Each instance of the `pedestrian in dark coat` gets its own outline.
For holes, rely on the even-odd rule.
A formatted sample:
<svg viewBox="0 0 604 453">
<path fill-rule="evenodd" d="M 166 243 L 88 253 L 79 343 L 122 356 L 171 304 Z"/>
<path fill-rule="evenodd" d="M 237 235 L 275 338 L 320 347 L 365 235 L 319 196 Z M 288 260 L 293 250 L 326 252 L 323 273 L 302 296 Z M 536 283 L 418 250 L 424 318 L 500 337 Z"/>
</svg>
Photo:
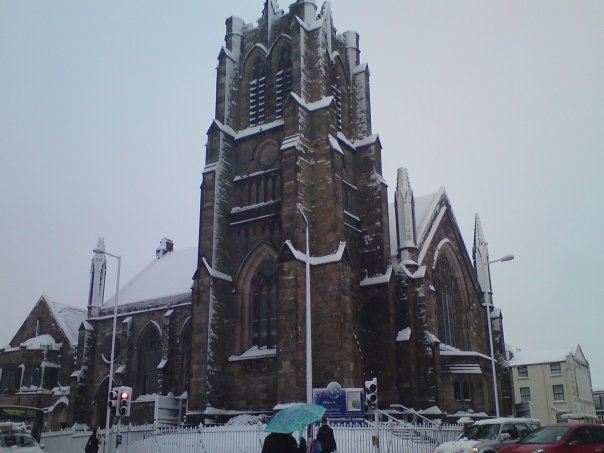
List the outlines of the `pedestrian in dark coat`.
<svg viewBox="0 0 604 453">
<path fill-rule="evenodd" d="M 270 433 L 266 438 L 262 449 L 262 453 L 298 453 L 298 445 L 295 439 L 291 434 L 275 433 Z"/>
<path fill-rule="evenodd" d="M 92 433 L 89 437 L 85 447 L 85 453 L 98 453 L 99 445 L 99 443 L 97 433 L 97 429 L 95 428 L 92 432 Z"/>
<path fill-rule="evenodd" d="M 305 437 L 300 436 L 299 440 L 298 453 L 306 453 L 307 448 L 307 444 L 305 439 L 303 438 Z"/>
<path fill-rule="evenodd" d="M 328 425 L 326 417 L 322 417 L 322 424 L 317 433 L 316 438 L 321 444 L 323 453 L 331 453 L 337 450 L 337 447 L 333 431 L 333 429 Z"/>
</svg>

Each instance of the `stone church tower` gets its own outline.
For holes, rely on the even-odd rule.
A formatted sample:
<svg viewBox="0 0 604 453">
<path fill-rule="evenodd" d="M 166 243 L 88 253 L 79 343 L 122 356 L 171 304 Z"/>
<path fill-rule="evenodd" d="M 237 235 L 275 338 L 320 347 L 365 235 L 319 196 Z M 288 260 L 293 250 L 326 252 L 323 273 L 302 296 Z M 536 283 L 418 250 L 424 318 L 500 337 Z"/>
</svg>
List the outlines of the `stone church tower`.
<svg viewBox="0 0 604 453">
<path fill-rule="evenodd" d="M 363 377 L 354 303 L 361 272 L 384 273 L 390 261 L 388 226 L 387 187 L 381 175 L 380 141 L 372 134 L 368 66 L 360 63 L 359 35 L 353 31 L 337 34 L 328 2 L 319 13 L 313 1 L 298 0 L 284 13 L 274 0 L 268 0 L 257 26 L 246 24 L 234 16 L 226 21 L 226 44 L 220 52 L 217 73 L 216 117 L 209 129 L 202 188 L 198 271 L 195 277 L 193 315 L 193 351 L 200 351 L 192 359 L 190 408 L 211 404 L 236 408 L 271 409 L 276 402 L 305 401 L 305 265 L 302 250 L 306 250 L 304 220 L 295 207 L 302 203 L 310 224 L 314 374 L 314 387 L 322 387 L 335 380 L 347 387 L 358 387 Z"/>
<path fill-rule="evenodd" d="M 405 168 L 399 171 L 394 206 L 388 203 L 387 185 L 382 176 L 381 143 L 372 130 L 368 65 L 360 61 L 359 35 L 352 31 L 337 33 L 328 1 L 319 12 L 313 0 L 297 0 L 284 12 L 274 0 L 266 0 L 259 23 L 251 25 L 233 16 L 226 21 L 225 44 L 218 56 L 215 120 L 209 126 L 201 192 L 198 261 L 193 283 L 191 364 L 187 414 L 191 421 L 207 412 L 207 408 L 257 411 L 270 410 L 277 404 L 306 400 L 305 321 L 306 222 L 296 206 L 302 205 L 310 230 L 313 367 L 313 387 L 325 387 L 334 380 L 344 387 L 360 387 L 364 379 L 378 376 L 382 408 L 397 402 L 422 409 L 437 405 L 451 413 L 468 409 L 493 413 L 487 317 L 482 307 L 482 290 L 444 188 L 427 196 L 415 197 Z"/>
</svg>

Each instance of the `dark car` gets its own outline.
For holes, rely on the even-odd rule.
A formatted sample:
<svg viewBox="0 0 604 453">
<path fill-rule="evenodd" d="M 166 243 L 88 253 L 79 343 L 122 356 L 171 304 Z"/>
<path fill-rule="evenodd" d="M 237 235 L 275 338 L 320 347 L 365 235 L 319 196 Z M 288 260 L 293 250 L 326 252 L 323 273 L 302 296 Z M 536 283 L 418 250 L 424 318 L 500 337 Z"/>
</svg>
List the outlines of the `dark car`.
<svg viewBox="0 0 604 453">
<path fill-rule="evenodd" d="M 600 425 L 582 424 L 558 424 L 544 427 L 533 431 L 515 445 L 506 447 L 498 451 L 501 453 L 604 453 L 604 426 Z"/>
</svg>

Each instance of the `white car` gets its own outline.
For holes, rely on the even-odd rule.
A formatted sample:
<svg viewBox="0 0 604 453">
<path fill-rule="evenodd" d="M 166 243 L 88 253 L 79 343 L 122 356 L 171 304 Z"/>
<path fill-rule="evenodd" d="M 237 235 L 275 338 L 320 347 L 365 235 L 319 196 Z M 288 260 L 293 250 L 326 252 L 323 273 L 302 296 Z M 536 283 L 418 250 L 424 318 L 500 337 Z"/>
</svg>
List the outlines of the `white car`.
<svg viewBox="0 0 604 453">
<path fill-rule="evenodd" d="M 498 449 L 517 442 L 527 434 L 540 426 L 540 424 L 537 420 L 524 418 L 498 418 L 478 421 L 466 430 L 457 441 L 447 442 L 436 448 L 435 453 L 496 453 Z"/>
<path fill-rule="evenodd" d="M 42 453 L 43 449 L 31 435 L 23 432 L 2 432 L 0 435 L 0 452 L 3 453 L 7 452 L 16 453 Z"/>
</svg>

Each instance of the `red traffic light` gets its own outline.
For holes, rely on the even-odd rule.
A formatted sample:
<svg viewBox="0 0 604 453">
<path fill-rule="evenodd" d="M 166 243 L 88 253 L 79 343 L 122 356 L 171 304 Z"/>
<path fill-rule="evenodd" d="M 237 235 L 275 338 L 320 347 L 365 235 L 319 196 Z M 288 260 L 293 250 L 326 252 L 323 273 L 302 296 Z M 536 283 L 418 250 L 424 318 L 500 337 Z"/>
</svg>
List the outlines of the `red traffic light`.
<svg viewBox="0 0 604 453">
<path fill-rule="evenodd" d="M 126 399 L 127 400 L 129 396 L 127 392 L 122 392 L 121 397 L 122 400 Z"/>
</svg>

